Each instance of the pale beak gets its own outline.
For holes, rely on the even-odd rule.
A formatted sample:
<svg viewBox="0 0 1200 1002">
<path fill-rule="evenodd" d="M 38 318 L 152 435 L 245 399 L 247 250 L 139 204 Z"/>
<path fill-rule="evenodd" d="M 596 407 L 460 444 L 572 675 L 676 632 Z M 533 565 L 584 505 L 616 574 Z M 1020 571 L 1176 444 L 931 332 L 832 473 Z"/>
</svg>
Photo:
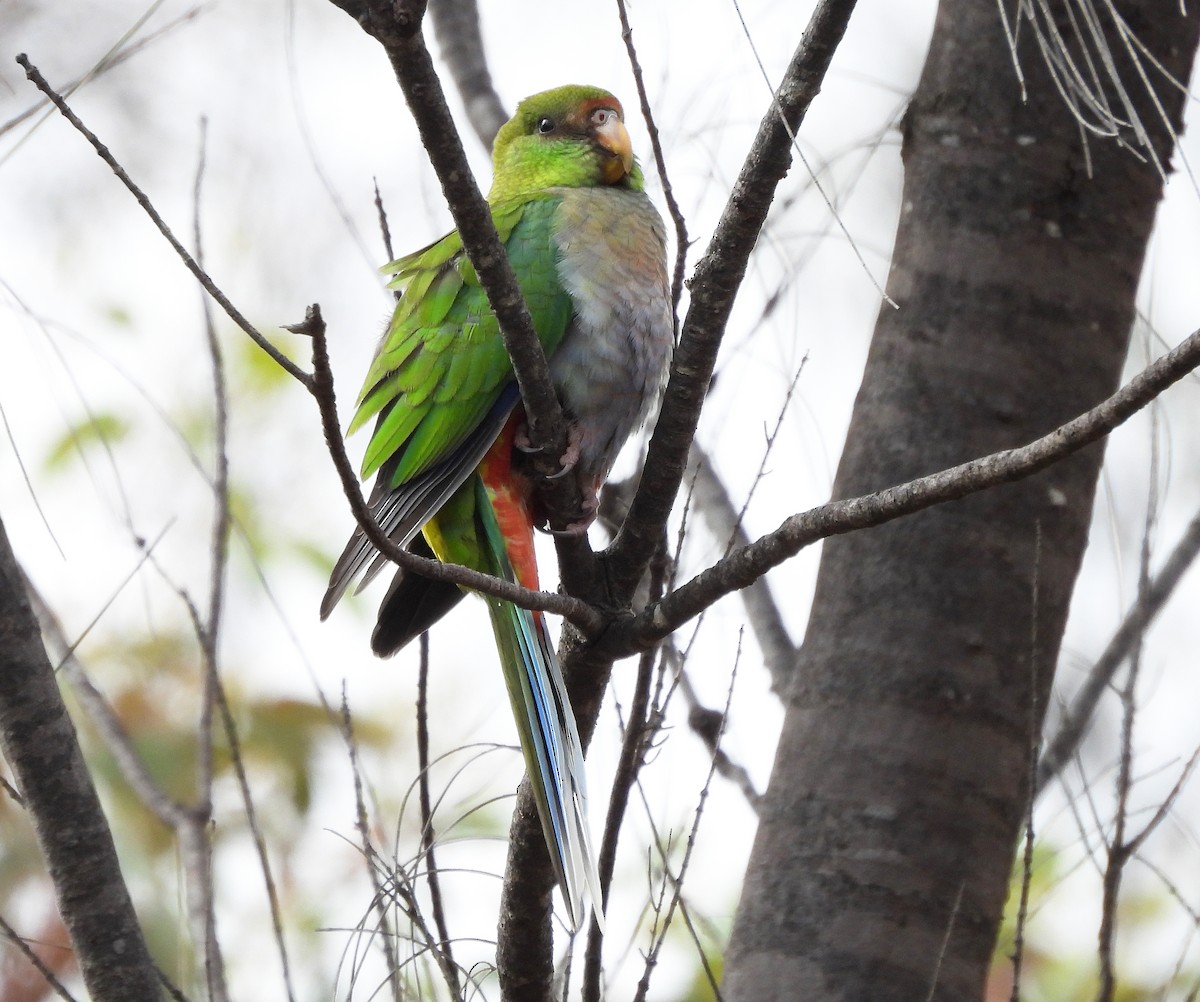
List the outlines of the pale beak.
<svg viewBox="0 0 1200 1002">
<path fill-rule="evenodd" d="M 634 159 L 630 137 L 623 123 L 617 115 L 613 114 L 608 121 L 596 129 L 594 133 L 597 143 L 612 155 L 603 165 L 603 178 L 606 184 L 616 184 L 629 175 L 633 168 Z"/>
</svg>

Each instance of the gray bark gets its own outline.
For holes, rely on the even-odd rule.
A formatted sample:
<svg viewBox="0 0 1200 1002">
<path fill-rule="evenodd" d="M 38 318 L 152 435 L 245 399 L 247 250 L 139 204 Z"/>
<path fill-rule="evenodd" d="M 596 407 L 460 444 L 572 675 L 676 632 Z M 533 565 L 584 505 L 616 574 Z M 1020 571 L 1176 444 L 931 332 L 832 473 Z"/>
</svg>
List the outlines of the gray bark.
<svg viewBox="0 0 1200 1002">
<path fill-rule="evenodd" d="M 88 991 L 94 1002 L 124 1002 L 159 998 L 160 986 L 120 870 L 114 843 L 63 701 L 6 534 L 0 522 L 0 748 L 13 771 L 32 822 L 55 889 L 59 909 L 72 940 Z"/>
<path fill-rule="evenodd" d="M 786 717 L 727 959 L 724 998 L 736 1000 L 963 1000 L 981 997 L 1003 906 L 1013 854 L 1029 795 L 1031 759 L 1088 530 L 1102 448 L 1094 445 L 1031 478 L 825 543 L 809 630 L 785 699 Z M 995 4 L 944 2 L 940 8 L 928 61 L 904 126 L 905 185 L 889 292 L 902 309 L 882 308 L 834 489 L 836 498 L 862 494 L 1035 438 L 1098 402 L 1117 386 L 1127 350 L 1139 273 L 1163 183 L 1159 173 L 1110 141 L 1091 139 L 1093 178 L 1087 174 L 1080 132 L 1042 68 L 1026 29 L 1021 51 L 1029 98 L 1023 102 Z M 1178 79 L 1188 79 L 1200 18 L 1148 0 L 1117 4 L 1137 35 Z M 1136 78 L 1117 55 L 1161 158 L 1168 162 L 1172 144 Z M 1158 79 L 1161 100 L 1178 128 L 1183 96 Z"/>
</svg>

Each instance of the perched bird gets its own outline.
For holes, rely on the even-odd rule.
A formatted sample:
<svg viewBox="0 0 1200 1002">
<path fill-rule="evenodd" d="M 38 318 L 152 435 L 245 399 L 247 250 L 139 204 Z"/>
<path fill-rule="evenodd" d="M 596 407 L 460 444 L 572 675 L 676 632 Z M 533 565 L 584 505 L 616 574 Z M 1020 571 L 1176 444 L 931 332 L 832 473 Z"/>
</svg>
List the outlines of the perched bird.
<svg viewBox="0 0 1200 1002">
<path fill-rule="evenodd" d="M 595 516 L 598 492 L 626 438 L 644 421 L 664 382 L 672 343 L 673 324 L 662 221 L 646 195 L 618 100 L 603 89 L 572 84 L 524 99 L 494 139 L 494 181 L 488 196 L 492 217 L 530 310 L 570 429 L 562 467 L 578 476 L 585 507 L 570 531 L 583 532 Z M 426 248 L 384 267 L 402 293 L 369 371 L 349 433 L 376 419 L 363 462 L 362 477 L 377 475 L 369 505 L 386 534 L 411 550 L 537 589 L 531 480 L 523 470 L 527 438 L 518 389 L 498 325 L 456 231 Z M 598 880 L 588 835 L 583 757 L 575 721 L 543 614 L 485 596 L 544 835 L 572 921 L 577 928 L 585 915 L 585 893 L 599 906 Z M 383 600 L 371 641 L 376 655 L 389 656 L 431 626 L 463 596 L 461 588 L 400 570 Z M 358 529 L 335 566 L 320 610 L 324 619 L 352 582 L 362 574 L 361 588 L 387 563 Z"/>
</svg>

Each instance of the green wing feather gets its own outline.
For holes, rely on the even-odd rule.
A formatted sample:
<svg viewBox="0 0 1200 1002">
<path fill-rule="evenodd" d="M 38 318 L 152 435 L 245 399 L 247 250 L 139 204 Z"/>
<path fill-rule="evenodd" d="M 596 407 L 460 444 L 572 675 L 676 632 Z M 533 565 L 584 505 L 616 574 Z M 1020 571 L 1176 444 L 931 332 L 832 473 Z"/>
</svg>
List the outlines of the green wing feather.
<svg viewBox="0 0 1200 1002">
<path fill-rule="evenodd" d="M 447 455 L 482 422 L 513 375 L 497 322 L 455 231 L 423 250 L 385 266 L 384 272 L 395 276 L 389 286 L 404 291 L 368 374 L 349 433 L 380 416 L 362 463 L 362 477 L 368 478 L 394 457 L 389 486 L 398 487 L 431 467 Z M 529 307 L 536 330 L 548 355 L 558 347 L 571 317 L 572 300 L 559 279 L 556 259 L 547 254 L 559 199 L 546 195 L 493 207 L 493 219 Z"/>
</svg>

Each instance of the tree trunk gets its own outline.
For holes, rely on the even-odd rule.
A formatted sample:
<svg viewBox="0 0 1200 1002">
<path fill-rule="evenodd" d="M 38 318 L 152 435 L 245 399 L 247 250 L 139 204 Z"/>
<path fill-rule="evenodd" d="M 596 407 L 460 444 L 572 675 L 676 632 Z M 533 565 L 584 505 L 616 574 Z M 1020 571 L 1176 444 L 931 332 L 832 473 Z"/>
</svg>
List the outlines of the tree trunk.
<svg viewBox="0 0 1200 1002">
<path fill-rule="evenodd" d="M 160 985 L 120 871 L 113 840 L 47 657 L 4 526 L 0 522 L 0 748 L 13 771 L 31 819 L 56 892 L 60 913 L 69 931 L 90 997 L 97 1002 L 152 1001 L 160 997 Z"/>
<path fill-rule="evenodd" d="M 1029 793 L 1030 761 L 1050 687 L 1075 577 L 1082 559 L 1103 449 L 1094 446 L 1030 479 L 877 528 L 826 541 L 806 640 L 787 693 L 785 722 L 727 958 L 725 1000 L 964 1000 L 981 998 Z M 1117 386 L 1127 350 L 1138 278 L 1163 181 L 1155 169 L 1108 140 L 1090 137 L 1091 178 L 1078 128 L 1044 69 L 1026 23 L 1020 37 L 1029 101 L 1024 104 L 996 5 L 947 1 L 941 5 L 926 66 L 904 126 L 905 186 L 889 291 L 902 308 L 881 311 L 834 489 L 836 498 L 862 494 L 1035 438 L 1099 401 Z M 1176 78 L 1187 82 L 1200 19 L 1159 1 L 1117 4 L 1132 29 Z M 1173 144 L 1118 43 L 1116 62 L 1164 163 Z M 1178 129 L 1183 95 L 1154 75 L 1163 105 Z"/>
</svg>

